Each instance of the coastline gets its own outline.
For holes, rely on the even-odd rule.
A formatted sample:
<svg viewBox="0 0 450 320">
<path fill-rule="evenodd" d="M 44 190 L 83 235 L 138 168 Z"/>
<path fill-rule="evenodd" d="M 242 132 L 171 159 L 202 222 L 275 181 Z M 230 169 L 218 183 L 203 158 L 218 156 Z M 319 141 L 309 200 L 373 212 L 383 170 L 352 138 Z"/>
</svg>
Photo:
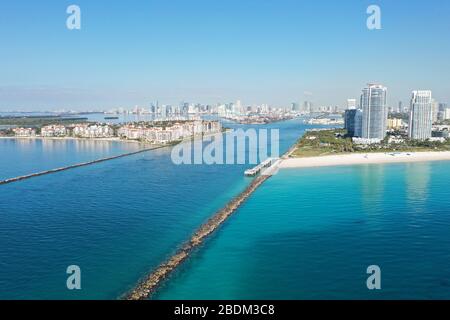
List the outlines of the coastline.
<svg viewBox="0 0 450 320">
<path fill-rule="evenodd" d="M 146 146 L 154 146 L 158 147 L 163 146 L 170 146 L 170 143 L 166 144 L 161 144 L 151 143 L 143 141 L 128 139 L 123 139 L 118 137 L 100 138 L 91 138 L 69 137 L 51 137 L 33 136 L 29 137 L 11 136 L 0 136 L 0 140 L 36 140 L 61 141 L 71 140 L 72 141 L 83 141 L 106 142 L 121 142 L 138 144 Z M 215 132 L 209 133 L 199 134 L 181 139 L 183 140 L 174 141 L 176 144 L 189 141 L 193 139 L 196 140 L 200 138 L 207 137 L 213 137 L 228 132 L 226 130 L 222 132 Z"/>
<path fill-rule="evenodd" d="M 121 142 L 134 143 L 146 145 L 153 145 L 151 144 L 135 140 L 131 140 L 121 139 L 117 137 L 105 138 L 88 138 L 66 137 L 43 137 L 39 136 L 29 137 L 6 136 L 4 137 L 0 137 L 0 141 L 1 139 L 28 140 L 51 140 L 62 141 L 66 140 L 81 141 L 93 141 L 114 142 Z"/>
<path fill-rule="evenodd" d="M 450 151 L 445 151 L 439 152 L 420 152 L 384 153 L 358 153 L 326 156 L 299 158 L 291 158 L 283 159 L 279 166 L 280 169 L 309 168 L 316 167 L 345 166 L 371 164 L 409 163 L 414 162 L 443 161 L 450 161 Z"/>
</svg>

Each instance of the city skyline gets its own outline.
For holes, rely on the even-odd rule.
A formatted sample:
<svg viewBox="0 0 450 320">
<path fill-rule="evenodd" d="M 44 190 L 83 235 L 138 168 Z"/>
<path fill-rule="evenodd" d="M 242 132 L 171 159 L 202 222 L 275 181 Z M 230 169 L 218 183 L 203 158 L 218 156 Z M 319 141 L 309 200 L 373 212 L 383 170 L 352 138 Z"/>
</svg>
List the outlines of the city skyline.
<svg viewBox="0 0 450 320">
<path fill-rule="evenodd" d="M 369 30 L 366 26 L 368 1 L 339 3 L 321 1 L 313 4 L 288 1 L 261 4 L 255 1 L 237 2 L 224 4 L 201 1 L 189 3 L 136 2 L 132 8 L 124 2 L 103 4 L 84 1 L 75 2 L 81 9 L 81 30 L 68 30 L 65 25 L 67 17 L 66 9 L 71 3 L 64 1 L 59 4 L 14 2 L 0 4 L 0 32 L 4 45 L 0 53 L 0 111 L 13 110 L 33 111 L 63 109 L 83 110 L 88 109 L 107 109 L 117 107 L 147 106 L 153 101 L 163 101 L 167 104 L 176 104 L 183 100 L 201 102 L 207 104 L 240 100 L 249 105 L 266 103 L 271 105 L 288 107 L 293 102 L 311 101 L 316 105 L 343 106 L 349 98 L 357 97 L 362 84 L 370 82 L 382 83 L 389 88 L 387 105 L 393 107 L 400 101 L 406 102 L 411 92 L 417 88 L 431 88 L 436 101 L 448 103 L 450 97 L 447 86 L 450 67 L 446 54 L 450 49 L 450 44 L 442 42 L 450 25 L 446 17 L 450 7 L 448 3 L 428 2 L 426 11 L 420 3 L 377 1 L 382 13 L 382 30 Z M 410 44 L 419 37 L 427 37 L 438 49 L 429 51 L 429 46 L 411 49 Z"/>
</svg>

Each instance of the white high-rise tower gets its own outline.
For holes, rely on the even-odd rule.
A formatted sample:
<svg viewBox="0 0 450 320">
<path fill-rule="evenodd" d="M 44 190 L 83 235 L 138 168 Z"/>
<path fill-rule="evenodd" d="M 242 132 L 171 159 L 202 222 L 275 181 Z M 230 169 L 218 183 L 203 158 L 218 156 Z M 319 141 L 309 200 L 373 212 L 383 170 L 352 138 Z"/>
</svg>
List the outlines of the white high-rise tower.
<svg viewBox="0 0 450 320">
<path fill-rule="evenodd" d="M 432 92 L 428 90 L 421 90 L 419 91 L 413 91 L 412 95 L 411 104 L 410 114 L 409 131 L 409 138 L 419 140 L 425 140 L 431 138 L 432 132 L 433 115 L 432 96 Z"/>
<path fill-rule="evenodd" d="M 369 84 L 365 89 L 364 87 L 361 97 L 361 107 L 363 111 L 362 128 L 362 138 L 367 139 L 384 139 L 386 135 L 387 123 L 387 116 L 388 114 L 386 106 L 386 96 L 387 88 L 381 85 L 375 84 Z"/>
</svg>

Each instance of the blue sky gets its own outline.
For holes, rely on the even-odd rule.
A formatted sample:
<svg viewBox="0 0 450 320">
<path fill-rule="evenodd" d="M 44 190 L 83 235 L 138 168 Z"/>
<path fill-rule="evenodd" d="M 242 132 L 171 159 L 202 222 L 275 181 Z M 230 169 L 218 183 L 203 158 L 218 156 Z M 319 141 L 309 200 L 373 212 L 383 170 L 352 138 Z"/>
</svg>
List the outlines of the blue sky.
<svg viewBox="0 0 450 320">
<path fill-rule="evenodd" d="M 195 0 L 155 1 L 133 0 L 13 1 L 1 0 L 0 8 L 0 110 L 99 109 L 103 108 L 145 106 L 158 99 L 162 103 L 177 103 L 182 100 L 207 103 L 241 100 L 246 104 L 265 103 L 284 105 L 305 99 L 305 92 L 311 92 L 314 103 L 320 105 L 343 105 L 347 98 L 358 97 L 363 86 L 368 82 L 380 82 L 387 86 L 389 104 L 396 105 L 399 99 L 406 103 L 412 89 L 431 89 L 438 101 L 450 102 L 450 2 L 433 0 L 340 0 L 291 1 L 285 0 Z M 366 27 L 366 9 L 371 4 L 380 5 L 382 12 L 382 30 L 369 31 Z M 66 8 L 72 4 L 80 5 L 82 29 L 75 31 L 66 29 Z"/>
</svg>

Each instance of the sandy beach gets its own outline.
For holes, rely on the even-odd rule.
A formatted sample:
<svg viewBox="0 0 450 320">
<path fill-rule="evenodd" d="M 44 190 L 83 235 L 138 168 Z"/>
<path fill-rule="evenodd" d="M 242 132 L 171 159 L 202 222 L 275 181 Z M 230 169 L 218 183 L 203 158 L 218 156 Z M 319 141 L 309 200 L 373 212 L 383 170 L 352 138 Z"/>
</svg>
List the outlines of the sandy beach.
<svg viewBox="0 0 450 320">
<path fill-rule="evenodd" d="M 399 163 L 414 162 L 441 161 L 450 161 L 450 152 L 413 152 L 409 153 L 359 153 L 317 157 L 299 158 L 292 158 L 284 159 L 279 166 L 279 168 L 302 168 L 315 167 L 338 166 L 354 165 L 373 164 Z"/>
</svg>

